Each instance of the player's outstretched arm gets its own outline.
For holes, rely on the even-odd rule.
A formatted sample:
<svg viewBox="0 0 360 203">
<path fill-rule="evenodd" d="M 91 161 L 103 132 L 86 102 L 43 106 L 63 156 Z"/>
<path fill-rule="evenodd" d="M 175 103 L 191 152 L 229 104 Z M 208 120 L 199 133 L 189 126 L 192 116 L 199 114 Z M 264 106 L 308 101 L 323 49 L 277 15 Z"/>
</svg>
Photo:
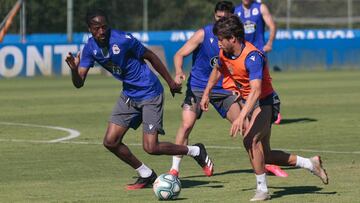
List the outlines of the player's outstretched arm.
<svg viewBox="0 0 360 203">
<path fill-rule="evenodd" d="M 207 111 L 208 111 L 209 101 L 209 96 L 212 89 L 217 83 L 221 76 L 221 74 L 218 68 L 218 66 L 214 67 L 209 77 L 209 79 L 206 87 L 203 94 L 200 104 L 202 110 Z"/>
<path fill-rule="evenodd" d="M 174 56 L 174 63 L 176 75 L 175 76 L 175 82 L 179 84 L 186 79 L 186 75 L 183 71 L 183 58 L 189 55 L 203 42 L 204 38 L 204 31 L 203 29 L 199 29 L 199 30 L 195 32 L 193 36 L 180 48 Z"/>
<path fill-rule="evenodd" d="M 276 34 L 276 26 L 271 14 L 268 8 L 265 4 L 261 4 L 260 10 L 262 14 L 264 21 L 266 25 L 269 29 L 269 38 L 263 49 L 266 52 L 270 52 L 272 49 L 273 42 L 275 38 Z"/>
<path fill-rule="evenodd" d="M 147 49 L 144 54 L 143 57 L 145 59 L 149 61 L 153 67 L 165 80 L 169 86 L 170 87 L 170 91 L 174 97 L 175 93 L 181 93 L 181 84 L 176 83 L 172 78 L 170 74 L 165 66 L 161 61 L 157 55 L 152 52 L 152 51 Z"/>
<path fill-rule="evenodd" d="M 76 57 L 73 56 L 72 53 L 69 52 L 65 60 L 70 68 L 71 70 L 72 77 L 72 81 L 74 85 L 76 88 L 80 88 L 84 85 L 85 79 L 89 69 L 87 68 L 79 68 L 80 58 L 80 52 L 77 53 Z"/>
</svg>

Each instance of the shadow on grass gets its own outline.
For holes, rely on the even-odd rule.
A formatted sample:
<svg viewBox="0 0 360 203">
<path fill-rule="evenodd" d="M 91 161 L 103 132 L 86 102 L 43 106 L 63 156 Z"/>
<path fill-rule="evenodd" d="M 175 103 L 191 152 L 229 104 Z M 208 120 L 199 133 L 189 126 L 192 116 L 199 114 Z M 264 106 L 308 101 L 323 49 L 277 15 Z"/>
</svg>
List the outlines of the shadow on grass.
<svg viewBox="0 0 360 203">
<path fill-rule="evenodd" d="M 329 195 L 333 195 L 338 193 L 336 192 L 321 192 L 321 191 L 323 188 L 316 186 L 291 186 L 287 187 L 269 187 L 271 188 L 279 190 L 272 193 L 271 198 L 277 198 L 288 195 L 308 194 L 312 194 Z"/>
<path fill-rule="evenodd" d="M 302 122 L 300 123 L 314 122 L 318 121 L 317 119 L 309 118 L 288 118 L 290 119 L 283 118 L 282 120 L 281 118 L 281 122 L 280 125 L 284 125 L 294 123 L 298 123 Z"/>
<path fill-rule="evenodd" d="M 224 187 L 222 183 L 223 182 L 217 181 L 208 181 L 190 180 L 185 180 L 181 178 L 181 182 L 182 188 L 189 188 L 203 186 L 201 187 L 218 188 L 222 188 Z"/>
<path fill-rule="evenodd" d="M 279 198 L 283 196 L 294 195 L 312 194 L 325 195 L 333 195 L 338 193 L 336 192 L 321 192 L 321 191 L 323 188 L 316 186 L 291 186 L 287 187 L 269 187 L 269 188 L 278 190 L 273 192 L 271 191 L 269 192 L 273 193 L 271 195 L 271 199 Z M 246 189 L 241 190 L 243 191 L 256 190 L 254 189 L 256 188 L 250 188 Z"/>
<path fill-rule="evenodd" d="M 230 170 L 222 172 L 216 173 L 213 174 L 213 176 L 225 175 L 230 174 L 245 173 L 253 173 L 253 169 L 242 169 L 240 170 Z M 197 177 L 207 177 L 204 175 L 193 175 L 195 176 L 191 176 L 179 177 L 182 179 L 199 178 Z"/>
</svg>

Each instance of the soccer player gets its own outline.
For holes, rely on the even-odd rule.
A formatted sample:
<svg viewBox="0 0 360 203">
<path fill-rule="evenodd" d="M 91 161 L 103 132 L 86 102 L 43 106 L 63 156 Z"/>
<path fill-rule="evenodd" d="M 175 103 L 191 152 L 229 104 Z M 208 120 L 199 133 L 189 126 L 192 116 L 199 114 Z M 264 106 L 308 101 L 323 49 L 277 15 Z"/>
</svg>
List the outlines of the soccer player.
<svg viewBox="0 0 360 203">
<path fill-rule="evenodd" d="M 144 60 L 148 60 L 154 68 L 165 80 L 169 86 L 172 94 L 181 93 L 181 84 L 177 84 L 171 77 L 165 66 L 155 54 L 144 46 L 130 34 L 110 28 L 108 24 L 108 19 L 104 11 L 100 10 L 95 10 L 87 13 L 86 20 L 88 28 L 92 35 L 84 47 L 80 58 L 80 52 L 75 58 L 70 52 L 65 59 L 71 69 L 73 85 L 77 88 L 81 88 L 84 84 L 89 68 L 93 67 L 96 60 L 102 67 L 112 74 L 114 78 L 123 82 L 123 90 L 110 116 L 106 133 L 103 142 L 105 147 L 120 159 L 136 170 L 140 176 L 134 184 L 126 185 L 128 190 L 140 189 L 151 185 L 157 177 L 156 173 L 132 154 L 128 147 L 123 142 L 123 138 L 129 128 L 137 129 L 142 122 L 143 128 L 143 149 L 148 153 L 154 155 L 188 155 L 193 157 L 201 167 L 211 163 L 204 146 L 200 143 L 191 146 L 177 145 L 166 142 L 159 142 L 158 138 L 158 134 L 165 134 L 162 126 L 163 116 L 163 88 L 159 80 L 146 64 Z"/>
<path fill-rule="evenodd" d="M 245 40 L 251 43 L 261 51 L 264 53 L 269 53 L 272 49 L 273 42 L 275 38 L 276 32 L 276 26 L 273 20 L 271 13 L 266 5 L 256 1 L 252 0 L 242 0 L 242 3 L 235 7 L 235 13 L 240 19 L 244 25 L 245 36 Z M 269 39 L 265 42 L 265 24 L 269 29 Z"/>
<path fill-rule="evenodd" d="M 240 18 L 244 25 L 245 40 L 253 44 L 254 46 L 265 54 L 271 51 L 273 43 L 276 33 L 276 26 L 274 22 L 271 14 L 267 6 L 258 1 L 250 0 L 242 0 L 242 3 L 235 7 L 235 14 Z M 266 170 L 272 173 L 277 176 L 282 177 L 286 177 L 289 175 L 279 167 L 275 165 L 266 165 Z M 280 124 L 281 120 L 280 107 L 279 105 L 279 112 L 274 122 L 276 124 Z M 265 42 L 265 24 L 269 29 L 269 39 Z"/>
<path fill-rule="evenodd" d="M 186 79 L 186 75 L 183 71 L 183 58 L 193 53 L 192 62 L 193 64 L 187 84 L 187 89 L 185 98 L 182 105 L 182 122 L 177 132 L 176 140 L 175 144 L 188 145 L 188 138 L 191 131 L 194 126 L 197 119 L 200 119 L 202 112 L 200 105 L 202 94 L 206 86 L 211 72 L 218 59 L 219 50 L 217 38 L 213 33 L 213 24 L 210 24 L 196 31 L 194 35 L 178 50 L 174 57 L 174 62 L 176 73 L 175 82 L 180 83 Z M 222 81 L 219 81 L 212 90 L 210 101 L 214 107 L 222 117 L 227 119 L 232 122 L 240 112 L 240 107 L 236 100 L 237 100 L 237 96 L 230 91 L 224 90 L 221 85 Z M 234 12 L 234 5 L 228 1 L 220 1 L 215 5 L 214 14 L 215 21 Z M 169 173 L 178 177 L 182 156 L 173 156 L 173 161 Z M 213 164 L 203 166 L 203 171 L 207 176 L 211 176 L 213 173 Z M 231 111 L 227 111 L 230 109 L 234 109 Z"/>
<path fill-rule="evenodd" d="M 244 40 L 244 26 L 236 15 L 228 17 L 223 17 L 215 23 L 213 30 L 218 39 L 220 50 L 218 67 L 214 68 L 211 74 L 200 104 L 204 111 L 208 111 L 209 97 L 211 90 L 217 83 L 222 74 L 225 80 L 236 82 L 242 101 L 243 105 L 241 112 L 233 123 L 230 129 L 230 136 L 236 136 L 239 131 L 243 138 L 243 143 L 249 155 L 250 160 L 256 176 L 256 182 L 257 186 L 255 194 L 251 201 L 265 200 L 270 199 L 267 186 L 265 168 L 265 163 L 286 166 L 292 166 L 301 167 L 307 169 L 320 178 L 324 184 L 328 184 L 328 177 L 323 167 L 320 156 L 316 156 L 309 158 L 305 158 L 292 154 L 277 150 L 271 150 L 270 143 L 271 125 L 272 121 L 276 115 L 279 103 L 278 98 L 272 86 L 270 75 L 265 56 L 254 46 L 250 43 Z M 234 90 L 233 84 L 229 84 L 223 83 L 223 89 Z M 245 121 L 250 118 L 250 122 Z"/>
</svg>

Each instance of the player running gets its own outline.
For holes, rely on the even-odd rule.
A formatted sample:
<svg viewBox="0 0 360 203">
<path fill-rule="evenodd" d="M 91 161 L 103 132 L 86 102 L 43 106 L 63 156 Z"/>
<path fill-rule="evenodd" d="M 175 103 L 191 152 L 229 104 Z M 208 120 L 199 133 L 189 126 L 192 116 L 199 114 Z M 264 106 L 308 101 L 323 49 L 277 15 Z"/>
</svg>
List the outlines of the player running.
<svg viewBox="0 0 360 203">
<path fill-rule="evenodd" d="M 186 96 L 182 105 L 182 122 L 178 130 L 175 143 L 178 144 L 187 145 L 188 141 L 189 135 L 196 122 L 196 120 L 201 118 L 202 112 L 200 105 L 201 98 L 212 70 L 217 63 L 219 50 L 217 37 L 213 33 L 213 23 L 198 30 L 195 33 L 174 56 L 174 61 L 176 73 L 175 80 L 178 84 L 187 78 L 182 67 L 184 58 L 192 53 L 193 64 L 187 84 Z M 212 90 L 210 101 L 222 118 L 225 118 L 232 123 L 240 112 L 240 107 L 237 101 L 238 100 L 238 96 L 222 88 L 222 80 L 219 81 Z M 217 21 L 222 17 L 231 15 L 234 11 L 234 5 L 228 1 L 220 1 L 215 5 L 214 12 L 214 20 Z M 179 176 L 180 165 L 182 156 L 173 156 L 173 161 L 169 173 L 176 176 Z M 211 165 L 206 165 L 203 169 L 205 175 L 210 176 L 213 174 L 214 167 L 212 163 Z"/>
<path fill-rule="evenodd" d="M 277 114 L 279 102 L 278 98 L 272 86 L 270 75 L 265 56 L 254 46 L 250 43 L 244 40 L 244 26 L 236 15 L 222 18 L 214 24 L 214 34 L 218 37 L 220 49 L 219 59 L 219 63 L 218 67 L 214 68 L 210 76 L 209 81 L 203 95 L 201 102 L 201 107 L 204 111 L 208 111 L 208 105 L 210 100 L 209 96 L 212 88 L 216 85 L 222 74 L 225 81 L 234 81 L 237 85 L 235 90 L 232 83 L 223 83 L 223 88 L 229 90 L 234 90 L 239 91 L 244 105 L 241 112 L 231 126 L 230 133 L 231 136 L 237 136 L 238 132 L 243 135 L 243 143 L 249 155 L 250 161 L 255 173 L 257 186 L 255 194 L 251 201 L 265 200 L 270 199 L 266 180 L 265 163 L 287 166 L 292 166 L 301 167 L 307 169 L 320 178 L 324 184 L 328 184 L 328 177 L 323 167 L 320 156 L 315 156 L 311 158 L 305 158 L 278 150 L 271 150 L 270 144 L 271 124 Z M 250 122 L 245 121 L 250 118 Z"/>
<path fill-rule="evenodd" d="M 95 61 L 99 63 L 102 67 L 112 74 L 114 78 L 123 82 L 123 90 L 110 116 L 106 133 L 103 142 L 105 147 L 120 159 L 136 170 L 139 176 L 136 182 L 127 186 L 126 189 L 131 190 L 140 189 L 151 185 L 155 180 L 157 176 L 155 172 L 133 155 L 128 147 L 123 142 L 123 138 L 129 128 L 137 129 L 141 123 L 143 126 L 143 149 L 148 153 L 154 155 L 188 155 L 193 157 L 201 167 L 212 163 L 207 154 L 205 147 L 201 143 L 191 146 L 177 145 L 166 142 L 159 142 L 158 138 L 158 134 L 164 134 L 163 125 L 163 88 L 159 80 L 156 76 L 149 68 L 143 59 L 148 60 L 154 68 L 165 80 L 169 86 L 172 94 L 181 93 L 181 84 L 176 83 L 171 77 L 166 68 L 157 56 L 151 51 L 146 48 L 130 34 L 110 28 L 108 24 L 108 19 L 104 11 L 100 10 L 95 10 L 87 13 L 86 22 L 90 31 L 92 36 L 85 45 L 82 52 L 81 57 L 79 52 L 75 58 L 69 53 L 66 60 L 71 70 L 73 83 L 76 88 L 80 88 L 84 85 L 87 74 L 90 68 L 94 66 Z"/>
</svg>

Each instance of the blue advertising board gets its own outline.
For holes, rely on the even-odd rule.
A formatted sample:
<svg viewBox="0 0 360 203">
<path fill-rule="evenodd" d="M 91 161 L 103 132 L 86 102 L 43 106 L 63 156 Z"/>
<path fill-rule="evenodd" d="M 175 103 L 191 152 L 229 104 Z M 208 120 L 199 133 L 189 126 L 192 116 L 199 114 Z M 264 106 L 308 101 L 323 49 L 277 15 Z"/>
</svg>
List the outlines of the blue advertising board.
<svg viewBox="0 0 360 203">
<path fill-rule="evenodd" d="M 272 51 L 268 55 L 271 66 L 276 65 L 285 70 L 290 69 L 331 69 L 354 68 L 360 68 L 360 30 L 278 30 Z M 34 34 L 26 36 L 26 43 L 20 43 L 20 37 L 17 35 L 7 35 L 4 40 L 0 45 L 0 77 L 34 76 L 37 75 L 66 75 L 70 73 L 64 59 L 67 53 L 71 52 L 75 53 L 81 50 L 83 45 L 90 36 L 90 33 L 75 33 L 73 36 L 73 43 L 66 43 L 66 34 Z M 171 71 L 173 69 L 173 57 L 177 50 L 193 35 L 194 31 L 188 30 L 182 31 L 182 30 L 177 31 L 130 32 L 147 46 L 160 46 L 164 49 L 166 63 Z M 185 61 L 184 68 L 188 70 L 191 66 L 190 56 Z"/>
</svg>

